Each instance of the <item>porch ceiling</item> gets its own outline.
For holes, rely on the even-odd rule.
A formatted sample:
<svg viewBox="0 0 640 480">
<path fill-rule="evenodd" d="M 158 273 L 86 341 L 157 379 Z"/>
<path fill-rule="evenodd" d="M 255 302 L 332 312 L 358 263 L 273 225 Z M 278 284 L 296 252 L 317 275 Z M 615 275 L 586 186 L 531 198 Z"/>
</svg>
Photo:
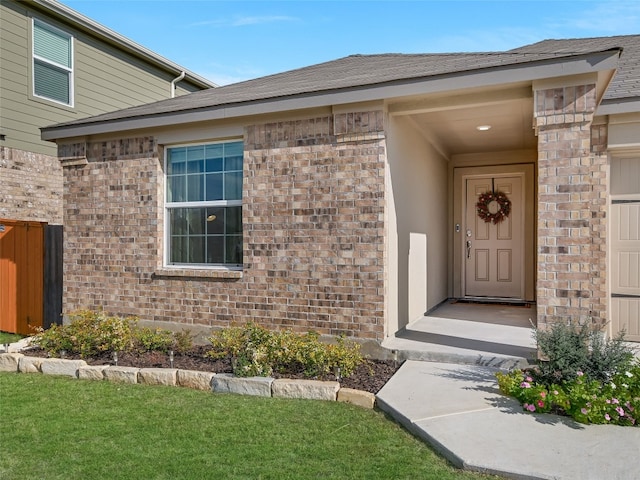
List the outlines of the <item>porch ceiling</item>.
<svg viewBox="0 0 640 480">
<path fill-rule="evenodd" d="M 506 151 L 537 148 L 537 141 L 533 127 L 533 101 L 531 87 L 524 86 L 498 91 L 477 92 L 437 98 L 416 100 L 390 106 L 390 112 L 395 115 L 408 115 L 415 125 L 436 148 L 447 158 L 459 154 Z M 480 132 L 476 127 L 481 125 L 491 125 L 490 130 Z"/>
</svg>

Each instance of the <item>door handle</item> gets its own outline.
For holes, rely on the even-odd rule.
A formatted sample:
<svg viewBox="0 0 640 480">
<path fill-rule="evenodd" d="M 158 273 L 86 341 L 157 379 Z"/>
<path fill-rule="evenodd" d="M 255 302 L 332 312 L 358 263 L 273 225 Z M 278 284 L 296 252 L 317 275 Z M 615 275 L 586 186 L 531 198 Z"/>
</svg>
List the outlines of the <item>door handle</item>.
<svg viewBox="0 0 640 480">
<path fill-rule="evenodd" d="M 471 251 L 471 247 L 472 243 L 471 240 L 467 240 L 466 243 L 466 247 L 467 259 L 470 259 Z"/>
</svg>

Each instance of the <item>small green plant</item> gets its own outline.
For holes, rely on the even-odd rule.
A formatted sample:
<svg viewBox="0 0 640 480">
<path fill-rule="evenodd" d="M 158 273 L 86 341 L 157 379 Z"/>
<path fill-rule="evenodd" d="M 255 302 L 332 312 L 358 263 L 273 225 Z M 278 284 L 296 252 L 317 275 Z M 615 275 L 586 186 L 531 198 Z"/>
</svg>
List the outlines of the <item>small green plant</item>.
<svg viewBox="0 0 640 480">
<path fill-rule="evenodd" d="M 321 342 L 317 333 L 297 334 L 288 330 L 274 332 L 253 323 L 249 323 L 243 327 L 231 327 L 214 332 L 209 339 L 213 347 L 209 355 L 215 358 L 231 357 L 234 373 L 239 376 L 268 376 L 274 372 L 301 371 L 307 377 L 311 378 L 333 373 L 339 368 L 341 376 L 349 376 L 364 360 L 358 344 L 339 337 L 334 345 Z"/>
<path fill-rule="evenodd" d="M 159 328 L 154 329 L 147 327 L 133 329 L 133 339 L 134 349 L 140 352 L 147 352 L 151 351 L 168 352 L 172 347 L 174 343 L 174 337 L 172 332 L 168 330 Z"/>
<path fill-rule="evenodd" d="M 137 320 L 136 316 L 124 318 L 117 316 L 112 316 L 101 311 L 78 310 L 69 314 L 70 324 L 61 326 L 55 324 L 47 330 L 41 330 L 32 338 L 32 344 L 42 348 L 52 355 L 58 355 L 63 351 L 76 353 L 85 358 L 109 351 L 123 351 L 131 348 L 133 339 L 132 334 L 132 328 Z"/>
</svg>

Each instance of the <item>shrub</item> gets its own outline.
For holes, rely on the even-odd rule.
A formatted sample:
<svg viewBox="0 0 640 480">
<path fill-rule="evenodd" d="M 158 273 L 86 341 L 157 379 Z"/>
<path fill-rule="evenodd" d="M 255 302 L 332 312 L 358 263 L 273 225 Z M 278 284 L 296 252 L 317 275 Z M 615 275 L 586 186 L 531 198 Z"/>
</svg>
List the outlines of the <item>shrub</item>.
<svg viewBox="0 0 640 480">
<path fill-rule="evenodd" d="M 123 318 L 116 316 L 111 316 L 101 311 L 97 312 L 86 310 L 79 310 L 69 314 L 70 324 L 62 326 L 54 325 L 46 331 L 41 329 L 33 338 L 32 344 L 39 346 L 52 355 L 59 355 L 61 351 L 77 353 L 82 357 L 94 356 L 100 353 L 108 351 L 123 351 L 131 348 L 132 342 L 132 326 L 138 319 L 134 317 Z"/>
<path fill-rule="evenodd" d="M 153 329 L 146 327 L 133 329 L 133 339 L 134 349 L 140 352 L 156 351 L 167 352 L 171 349 L 174 343 L 173 333 L 168 330 L 159 328 Z"/>
<path fill-rule="evenodd" d="M 591 328 L 587 325 L 577 326 L 560 323 L 554 323 L 546 330 L 535 329 L 534 333 L 540 353 L 545 357 L 545 361 L 539 361 L 535 374 L 536 380 L 546 385 L 574 380 L 578 372 L 583 372 L 591 379 L 606 381 L 611 377 L 628 366 L 633 357 L 633 351 L 624 344 L 624 333 L 612 339 L 605 340 L 599 330 Z"/>
<path fill-rule="evenodd" d="M 184 329 L 179 332 L 173 332 L 173 349 L 175 352 L 183 354 L 193 348 L 193 344 L 194 340 L 192 332 Z"/>
<path fill-rule="evenodd" d="M 317 333 L 296 334 L 288 330 L 273 332 L 252 322 L 242 327 L 231 327 L 214 332 L 209 339 L 213 347 L 209 355 L 215 358 L 231 357 L 235 375 L 241 376 L 267 376 L 277 372 L 301 371 L 306 377 L 316 377 L 332 373 L 339 368 L 341 376 L 349 376 L 364 359 L 360 352 L 360 345 L 339 337 L 334 345 L 321 342 Z"/>
</svg>

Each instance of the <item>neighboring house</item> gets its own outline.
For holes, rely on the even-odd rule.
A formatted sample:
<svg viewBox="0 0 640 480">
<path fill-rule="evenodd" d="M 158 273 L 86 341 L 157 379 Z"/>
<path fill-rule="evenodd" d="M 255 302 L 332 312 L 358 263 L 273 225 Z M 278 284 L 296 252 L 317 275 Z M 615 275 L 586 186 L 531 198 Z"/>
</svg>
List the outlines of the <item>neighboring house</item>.
<svg viewBox="0 0 640 480">
<path fill-rule="evenodd" d="M 254 321 L 274 328 L 289 327 L 382 341 L 449 298 L 537 303 L 537 325 L 560 321 L 608 323 L 612 333 L 625 329 L 629 339 L 640 341 L 640 35 L 605 38 L 546 41 L 505 52 L 416 55 L 359 55 L 147 105 L 44 128 L 43 139 L 57 141 L 64 168 L 65 256 L 65 309 L 98 308 L 160 322 L 215 326 Z M 502 191 L 510 203 L 508 217 L 494 225 L 479 218 L 477 204 L 482 193 Z M 500 205 L 487 202 L 485 215 L 495 215 Z"/>
<path fill-rule="evenodd" d="M 2 192 L 0 199 L 0 330 L 30 332 L 32 326 L 46 326 L 60 321 L 62 289 L 62 168 L 58 160 L 55 145 L 40 139 L 40 127 L 169 98 L 191 92 L 214 87 L 213 83 L 154 53 L 55 1 L 35 0 L 24 2 L 0 0 L 0 181 Z"/>
</svg>

